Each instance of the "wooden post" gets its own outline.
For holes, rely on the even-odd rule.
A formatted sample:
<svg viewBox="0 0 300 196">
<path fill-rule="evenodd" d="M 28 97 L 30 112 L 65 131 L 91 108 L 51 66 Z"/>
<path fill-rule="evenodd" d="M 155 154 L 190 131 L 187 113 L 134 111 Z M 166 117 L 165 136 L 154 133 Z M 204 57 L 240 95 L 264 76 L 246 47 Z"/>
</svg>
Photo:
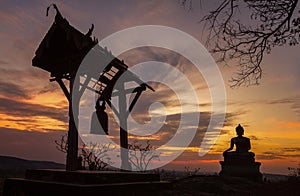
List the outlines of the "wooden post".
<svg viewBox="0 0 300 196">
<path fill-rule="evenodd" d="M 121 165 L 121 169 L 126 170 L 130 170 L 130 168 L 128 156 L 128 142 L 127 123 L 127 110 L 126 97 L 126 93 L 124 85 L 124 82 L 120 82 L 119 86 L 118 84 L 119 97 L 118 103 L 119 101 L 119 113 L 120 131 L 120 135 L 121 155 L 121 161 L 122 161 Z"/>
<path fill-rule="evenodd" d="M 79 88 L 78 84 L 74 84 L 74 81 L 75 77 L 71 77 L 70 79 L 69 108 L 69 121 L 68 140 L 68 148 L 67 153 L 66 170 L 68 171 L 72 171 L 77 170 L 77 166 L 78 146 L 78 133 L 76 125 L 75 121 L 76 122 L 78 122 L 78 110 L 79 104 L 78 97 L 74 96 L 76 97 L 73 100 L 72 95 L 74 90 L 78 92 Z"/>
</svg>

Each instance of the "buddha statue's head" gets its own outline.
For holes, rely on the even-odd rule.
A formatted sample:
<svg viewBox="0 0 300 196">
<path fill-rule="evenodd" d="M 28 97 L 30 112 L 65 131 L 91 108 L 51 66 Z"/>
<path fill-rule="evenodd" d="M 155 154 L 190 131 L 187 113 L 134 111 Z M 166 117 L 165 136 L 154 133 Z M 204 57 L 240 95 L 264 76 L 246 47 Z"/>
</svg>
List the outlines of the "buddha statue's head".
<svg viewBox="0 0 300 196">
<path fill-rule="evenodd" d="M 236 128 L 236 132 L 238 136 L 242 136 L 244 133 L 244 128 L 239 124 Z"/>
</svg>

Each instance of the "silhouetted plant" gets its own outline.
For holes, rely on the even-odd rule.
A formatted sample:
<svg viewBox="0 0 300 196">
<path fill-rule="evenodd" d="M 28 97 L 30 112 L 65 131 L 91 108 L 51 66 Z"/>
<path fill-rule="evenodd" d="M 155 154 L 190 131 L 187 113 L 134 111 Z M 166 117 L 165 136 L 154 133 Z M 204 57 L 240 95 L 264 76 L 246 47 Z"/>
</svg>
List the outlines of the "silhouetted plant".
<svg viewBox="0 0 300 196">
<path fill-rule="evenodd" d="M 196 168 L 192 169 L 188 166 L 185 166 L 185 171 L 188 177 L 189 176 L 194 176 L 199 174 L 200 168 Z"/>
<path fill-rule="evenodd" d="M 81 157 L 83 167 L 78 167 L 82 169 L 95 170 L 101 170 L 105 169 L 108 165 L 112 165 L 113 163 L 108 155 L 108 151 L 112 151 L 116 148 L 109 144 L 101 144 L 101 145 L 94 143 L 90 143 L 89 145 L 83 144 L 79 149 L 80 152 L 79 157 Z M 64 153 L 67 153 L 68 147 L 68 143 L 67 141 L 68 135 L 67 133 L 64 135 L 62 135 L 60 140 L 55 140 L 56 148 L 58 150 Z"/>
<path fill-rule="evenodd" d="M 113 163 L 107 153 L 115 149 L 111 144 L 101 144 L 101 145 L 94 143 L 90 143 L 89 145 L 85 145 L 85 143 L 81 148 L 81 156 L 83 160 L 83 164 L 84 168 L 87 163 L 89 171 L 90 170 L 102 170 L 106 168 L 108 166 L 113 164 Z"/>
<path fill-rule="evenodd" d="M 55 140 L 56 148 L 58 150 L 64 153 L 67 153 L 68 148 L 68 144 L 67 139 L 68 135 L 67 133 L 63 135 L 62 135 L 60 139 L 61 140 Z"/>
<path fill-rule="evenodd" d="M 300 177 L 300 168 L 296 168 L 288 167 L 289 172 L 289 176 L 294 177 Z"/>
<path fill-rule="evenodd" d="M 145 146 L 142 146 L 144 145 L 138 143 L 137 140 L 134 140 L 132 144 L 128 144 L 129 154 L 129 161 L 134 168 L 138 171 L 146 171 L 150 162 L 156 159 L 157 160 L 159 160 L 159 155 L 155 153 L 154 149 L 156 149 L 152 146 L 151 145 L 149 140 L 147 141 Z"/>
</svg>

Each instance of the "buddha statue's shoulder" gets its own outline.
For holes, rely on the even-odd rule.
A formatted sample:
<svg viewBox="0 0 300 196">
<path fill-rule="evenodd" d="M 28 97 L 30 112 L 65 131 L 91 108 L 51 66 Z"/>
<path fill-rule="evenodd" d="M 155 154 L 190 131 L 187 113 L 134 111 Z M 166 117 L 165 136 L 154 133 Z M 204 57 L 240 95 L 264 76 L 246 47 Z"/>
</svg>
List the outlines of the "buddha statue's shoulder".
<svg viewBox="0 0 300 196">
<path fill-rule="evenodd" d="M 246 137 L 236 137 L 232 138 L 232 139 L 235 144 L 245 144 L 250 142 L 250 139 Z"/>
<path fill-rule="evenodd" d="M 235 137 L 236 140 L 250 140 L 250 138 L 242 136 L 243 137 Z"/>
<path fill-rule="evenodd" d="M 236 137 L 231 138 L 232 141 L 236 141 L 240 138 Z"/>
<path fill-rule="evenodd" d="M 250 138 L 246 137 L 243 137 L 244 140 L 250 141 Z"/>
</svg>

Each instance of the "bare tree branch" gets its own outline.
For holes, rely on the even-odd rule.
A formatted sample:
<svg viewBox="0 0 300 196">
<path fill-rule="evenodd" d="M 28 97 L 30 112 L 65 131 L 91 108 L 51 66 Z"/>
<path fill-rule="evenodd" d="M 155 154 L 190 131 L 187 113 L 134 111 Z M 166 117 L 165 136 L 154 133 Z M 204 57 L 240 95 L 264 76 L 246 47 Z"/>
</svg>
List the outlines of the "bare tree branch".
<svg viewBox="0 0 300 196">
<path fill-rule="evenodd" d="M 67 153 L 68 147 L 67 136 L 67 132 L 66 134 L 61 136 L 60 140 L 55 140 L 56 148 L 58 150 L 64 153 Z"/>
<path fill-rule="evenodd" d="M 88 145 L 84 144 L 78 149 L 82 152 L 78 156 L 82 158 L 83 165 L 84 165 L 82 169 L 86 169 L 84 164 L 87 164 L 87 169 L 92 170 L 101 170 L 105 169 L 108 165 L 112 165 L 113 163 L 108 155 L 108 152 L 111 151 L 115 150 L 115 148 L 111 143 L 107 144 L 100 144 L 102 145 L 95 143 L 89 143 Z M 67 134 L 61 136 L 60 140 L 55 140 L 56 148 L 60 151 L 64 153 L 67 153 L 68 146 L 68 142 L 67 140 L 68 134 L 66 133 Z"/>
<path fill-rule="evenodd" d="M 155 153 L 154 148 L 155 147 L 151 146 L 150 141 L 147 141 L 146 145 L 144 148 L 142 144 L 138 144 L 137 140 L 134 140 L 132 144 L 128 144 L 129 154 L 129 160 L 132 165 L 139 171 L 143 171 L 147 170 L 148 166 L 152 160 L 156 159 L 159 160 L 159 155 Z"/>
<path fill-rule="evenodd" d="M 85 166 L 85 163 L 87 163 L 89 171 L 90 170 L 101 170 L 105 169 L 108 165 L 112 165 L 113 163 L 107 153 L 110 151 L 112 151 L 116 148 L 112 146 L 111 143 L 107 144 L 100 144 L 102 145 L 95 143 L 91 143 L 87 145 L 85 143 L 81 148 L 81 155 L 80 155 L 82 158 Z"/>
<path fill-rule="evenodd" d="M 211 49 L 210 51 L 219 57 L 218 61 L 226 65 L 231 64 L 238 66 L 238 70 L 235 76 L 230 81 L 232 87 L 247 85 L 259 84 L 263 73 L 261 66 L 263 58 L 265 53 L 270 53 L 273 47 L 287 45 L 293 46 L 299 44 L 300 26 L 300 16 L 294 16 L 298 0 L 222 0 L 218 7 L 203 17 L 201 21 L 204 23 L 204 27 L 207 31 L 208 35 L 206 45 Z M 180 1 L 184 4 L 190 3 L 193 0 Z"/>
</svg>

